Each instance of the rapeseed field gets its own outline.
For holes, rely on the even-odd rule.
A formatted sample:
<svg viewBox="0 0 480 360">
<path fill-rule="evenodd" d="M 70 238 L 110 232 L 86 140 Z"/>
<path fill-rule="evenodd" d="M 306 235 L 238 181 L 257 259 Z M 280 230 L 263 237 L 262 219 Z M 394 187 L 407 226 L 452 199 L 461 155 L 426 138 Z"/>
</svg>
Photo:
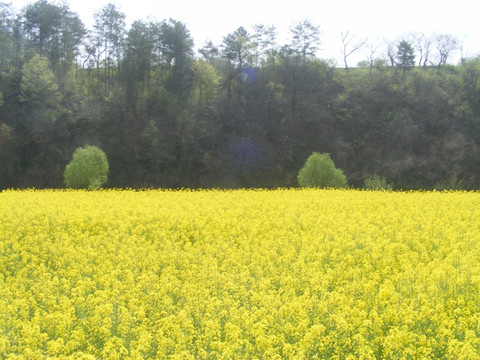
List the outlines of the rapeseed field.
<svg viewBox="0 0 480 360">
<path fill-rule="evenodd" d="M 53 190 L 5 191 L 0 194 L 0 359 L 460 359 L 480 359 L 480 192 L 375 192 L 351 190 L 285 190 L 188 191 L 132 190 L 74 191 Z"/>
</svg>

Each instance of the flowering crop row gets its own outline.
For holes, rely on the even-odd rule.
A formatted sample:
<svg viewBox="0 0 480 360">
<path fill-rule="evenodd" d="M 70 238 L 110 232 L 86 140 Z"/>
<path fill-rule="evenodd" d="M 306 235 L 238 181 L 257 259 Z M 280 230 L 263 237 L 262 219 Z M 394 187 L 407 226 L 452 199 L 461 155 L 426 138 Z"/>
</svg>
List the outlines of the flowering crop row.
<svg viewBox="0 0 480 360">
<path fill-rule="evenodd" d="M 348 190 L 292 190 L 258 190 L 216 191 L 111 190 L 95 191 L 5 191 L 0 194 L 0 359 L 16 359 L 336 359 L 472 359 L 480 357 L 480 194 L 473 192 L 375 192 Z"/>
</svg>

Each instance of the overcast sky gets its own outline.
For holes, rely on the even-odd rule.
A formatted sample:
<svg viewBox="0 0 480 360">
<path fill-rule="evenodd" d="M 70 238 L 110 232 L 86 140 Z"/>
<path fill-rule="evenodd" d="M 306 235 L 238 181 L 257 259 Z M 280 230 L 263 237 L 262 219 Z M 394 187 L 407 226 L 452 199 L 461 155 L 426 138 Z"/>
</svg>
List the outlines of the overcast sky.
<svg viewBox="0 0 480 360">
<path fill-rule="evenodd" d="M 93 21 L 93 14 L 112 1 L 126 16 L 127 26 L 135 20 L 152 18 L 159 20 L 171 18 L 185 23 L 195 41 L 195 47 L 199 48 L 208 38 L 218 45 L 224 36 L 234 31 L 241 25 L 250 31 L 253 24 L 275 25 L 279 33 L 278 40 L 280 44 L 286 44 L 289 27 L 293 23 L 306 18 L 319 25 L 322 32 L 322 43 L 319 57 L 336 59 L 338 65 L 342 65 L 340 32 L 349 30 L 359 39 L 368 37 L 370 41 L 394 40 L 408 32 L 418 31 L 427 35 L 435 32 L 456 35 L 463 44 L 464 55 L 473 56 L 480 53 L 480 29 L 478 25 L 478 14 L 471 0 L 457 0 L 449 3 L 436 0 L 408 0 L 387 2 L 383 0 L 332 0 L 328 1 L 310 0 L 275 1 L 267 0 L 244 0 L 235 2 L 222 0 L 169 0 L 165 1 L 135 0 L 67 0 L 71 10 L 79 14 L 87 28 L 91 28 Z M 35 1 L 15 0 L 14 5 L 17 9 Z M 356 59 L 363 59 L 367 56 L 357 52 Z M 459 59 L 459 52 L 454 58 Z"/>
</svg>

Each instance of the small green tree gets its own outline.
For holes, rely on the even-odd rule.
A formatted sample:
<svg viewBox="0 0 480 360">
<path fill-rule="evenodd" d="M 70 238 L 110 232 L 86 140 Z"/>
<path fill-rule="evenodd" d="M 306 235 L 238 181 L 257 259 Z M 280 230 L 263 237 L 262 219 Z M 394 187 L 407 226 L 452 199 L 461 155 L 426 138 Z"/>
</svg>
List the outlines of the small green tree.
<svg viewBox="0 0 480 360">
<path fill-rule="evenodd" d="M 65 186 L 69 188 L 86 188 L 91 190 L 100 188 L 107 180 L 109 166 L 106 155 L 99 147 L 87 145 L 85 147 L 77 148 L 74 153 L 71 162 L 65 167 L 64 178 Z"/>
<path fill-rule="evenodd" d="M 376 174 L 371 177 L 365 179 L 364 184 L 364 188 L 368 190 L 391 190 L 392 188 L 392 184 L 388 184 L 386 179 L 385 177 L 381 177 Z"/>
<path fill-rule="evenodd" d="M 319 187 L 323 188 L 327 187 L 338 188 L 342 188 L 347 186 L 347 180 L 342 170 L 336 168 L 333 161 L 328 153 L 321 154 L 316 151 L 309 156 L 304 165 L 299 172 L 297 176 L 298 182 L 301 187 Z"/>
</svg>

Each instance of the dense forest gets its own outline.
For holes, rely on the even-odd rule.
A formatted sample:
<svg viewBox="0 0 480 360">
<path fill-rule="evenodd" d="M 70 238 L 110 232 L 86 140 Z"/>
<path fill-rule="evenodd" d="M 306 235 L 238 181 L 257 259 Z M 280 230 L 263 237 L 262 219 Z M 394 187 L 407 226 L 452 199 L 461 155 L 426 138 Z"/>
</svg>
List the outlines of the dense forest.
<svg viewBox="0 0 480 360">
<path fill-rule="evenodd" d="M 127 28 L 124 14 L 111 3 L 94 15 L 94 28 L 88 29 L 66 3 L 61 4 L 40 0 L 17 12 L 8 4 L 0 3 L 0 188 L 63 187 L 63 173 L 75 149 L 86 144 L 98 146 L 106 153 L 110 164 L 108 187 L 297 187 L 296 175 L 311 152 L 327 152 L 347 177 L 349 186 L 357 187 L 374 174 L 385 178 L 398 189 L 432 188 L 441 183 L 473 189 L 480 187 L 480 58 L 463 59 L 456 65 L 447 62 L 459 45 L 455 37 L 447 34 L 407 36 L 394 43 L 381 45 L 386 49 L 381 55 L 380 45 L 353 42 L 351 33 L 342 34 L 344 61 L 342 67 L 316 56 L 321 43 L 321 35 L 317 25 L 304 19 L 291 26 L 291 42 L 278 45 L 275 26 L 259 25 L 249 30 L 242 27 L 224 36 L 221 44 L 206 43 L 196 54 L 192 37 L 185 24 L 171 19 L 159 21 L 135 21 Z M 355 67 L 348 67 L 348 56 L 360 47 L 371 50 L 364 61 Z"/>
</svg>

